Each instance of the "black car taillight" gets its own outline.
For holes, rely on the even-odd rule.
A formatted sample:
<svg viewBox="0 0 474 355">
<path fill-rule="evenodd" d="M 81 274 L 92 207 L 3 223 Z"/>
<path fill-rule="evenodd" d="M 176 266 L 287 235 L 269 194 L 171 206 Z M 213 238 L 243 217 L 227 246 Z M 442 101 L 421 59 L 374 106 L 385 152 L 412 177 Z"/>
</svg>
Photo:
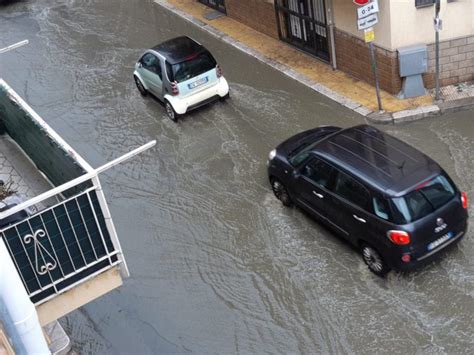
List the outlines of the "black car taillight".
<svg viewBox="0 0 474 355">
<path fill-rule="evenodd" d="M 179 94 L 179 90 L 178 85 L 176 81 L 172 82 L 171 85 L 172 95 L 175 96 Z"/>
<path fill-rule="evenodd" d="M 218 78 L 222 76 L 223 72 L 222 74 L 222 70 L 220 66 L 218 65 L 216 65 L 216 73 Z"/>
<path fill-rule="evenodd" d="M 395 230 L 391 230 L 387 232 L 388 239 L 389 238 L 394 244 L 399 245 L 405 245 L 410 244 L 410 234 L 404 231 Z"/>
<path fill-rule="evenodd" d="M 467 193 L 465 192 L 461 192 L 461 197 L 462 207 L 465 209 L 469 208 L 468 207 L 468 200 Z"/>
</svg>

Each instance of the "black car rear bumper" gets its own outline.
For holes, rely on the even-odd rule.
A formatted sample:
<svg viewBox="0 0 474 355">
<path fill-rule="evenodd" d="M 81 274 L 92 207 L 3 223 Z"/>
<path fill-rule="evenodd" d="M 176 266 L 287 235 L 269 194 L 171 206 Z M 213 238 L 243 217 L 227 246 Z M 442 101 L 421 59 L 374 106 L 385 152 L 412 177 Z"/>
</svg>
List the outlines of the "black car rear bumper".
<svg viewBox="0 0 474 355">
<path fill-rule="evenodd" d="M 464 236 L 467 230 L 467 228 L 457 233 L 454 237 L 453 237 L 447 241 L 430 251 L 427 251 L 423 253 L 416 252 L 414 253 L 403 253 L 399 254 L 397 258 L 392 259 L 390 264 L 393 269 L 401 271 L 409 271 L 431 262 L 443 255 L 443 251 L 446 251 L 459 242 Z M 412 257 L 410 262 L 402 262 L 402 255 L 410 254 Z"/>
</svg>

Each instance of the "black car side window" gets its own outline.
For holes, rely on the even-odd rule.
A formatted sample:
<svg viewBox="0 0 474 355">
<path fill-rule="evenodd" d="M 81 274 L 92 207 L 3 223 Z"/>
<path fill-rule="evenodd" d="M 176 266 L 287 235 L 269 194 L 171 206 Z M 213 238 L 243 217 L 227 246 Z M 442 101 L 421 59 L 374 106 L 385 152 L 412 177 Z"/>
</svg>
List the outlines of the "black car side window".
<svg viewBox="0 0 474 355">
<path fill-rule="evenodd" d="M 331 176 L 333 169 L 330 165 L 321 160 L 317 159 L 313 159 L 307 164 L 306 164 L 302 170 L 302 175 L 306 176 L 309 179 L 316 184 L 324 188 L 328 188 L 330 182 Z"/>
<path fill-rule="evenodd" d="M 162 79 L 162 74 L 161 65 L 159 59 L 154 55 L 150 53 L 146 53 L 142 58 L 141 61 L 140 61 L 144 68 L 156 74 Z"/>
<path fill-rule="evenodd" d="M 390 209 L 387 200 L 382 198 L 377 197 L 373 197 L 372 199 L 373 207 L 375 214 L 379 217 L 385 220 L 389 220 L 389 213 Z"/>
<path fill-rule="evenodd" d="M 339 172 L 337 177 L 336 184 L 334 190 L 335 193 L 356 205 L 364 209 L 367 209 L 369 198 L 370 198 L 368 190 L 361 184 L 353 178 L 344 173 Z"/>
</svg>

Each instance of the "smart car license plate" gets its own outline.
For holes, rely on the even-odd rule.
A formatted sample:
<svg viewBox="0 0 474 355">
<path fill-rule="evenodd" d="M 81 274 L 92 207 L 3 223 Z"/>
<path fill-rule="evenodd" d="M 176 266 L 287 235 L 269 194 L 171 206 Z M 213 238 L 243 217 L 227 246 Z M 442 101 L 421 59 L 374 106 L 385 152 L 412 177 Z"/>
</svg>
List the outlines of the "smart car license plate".
<svg viewBox="0 0 474 355">
<path fill-rule="evenodd" d="M 447 241 L 448 240 L 455 235 L 451 232 L 448 232 L 441 237 L 434 241 L 429 244 L 428 243 L 427 249 L 430 251 L 436 248 Z"/>
<path fill-rule="evenodd" d="M 208 77 L 205 77 L 188 84 L 189 89 L 193 89 L 208 82 Z"/>
</svg>

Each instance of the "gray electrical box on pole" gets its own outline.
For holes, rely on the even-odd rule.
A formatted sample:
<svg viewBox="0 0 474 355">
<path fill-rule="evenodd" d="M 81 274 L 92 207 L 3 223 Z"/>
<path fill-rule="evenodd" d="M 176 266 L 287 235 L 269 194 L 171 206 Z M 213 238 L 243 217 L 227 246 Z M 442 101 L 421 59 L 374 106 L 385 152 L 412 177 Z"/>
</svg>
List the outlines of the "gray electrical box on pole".
<svg viewBox="0 0 474 355">
<path fill-rule="evenodd" d="M 402 89 L 398 96 L 401 98 L 410 98 L 425 95 L 426 91 L 423 83 L 422 74 L 427 72 L 428 68 L 428 59 L 427 46 L 423 44 L 420 45 L 398 48 L 400 76 L 404 78 L 403 82 Z"/>
</svg>

